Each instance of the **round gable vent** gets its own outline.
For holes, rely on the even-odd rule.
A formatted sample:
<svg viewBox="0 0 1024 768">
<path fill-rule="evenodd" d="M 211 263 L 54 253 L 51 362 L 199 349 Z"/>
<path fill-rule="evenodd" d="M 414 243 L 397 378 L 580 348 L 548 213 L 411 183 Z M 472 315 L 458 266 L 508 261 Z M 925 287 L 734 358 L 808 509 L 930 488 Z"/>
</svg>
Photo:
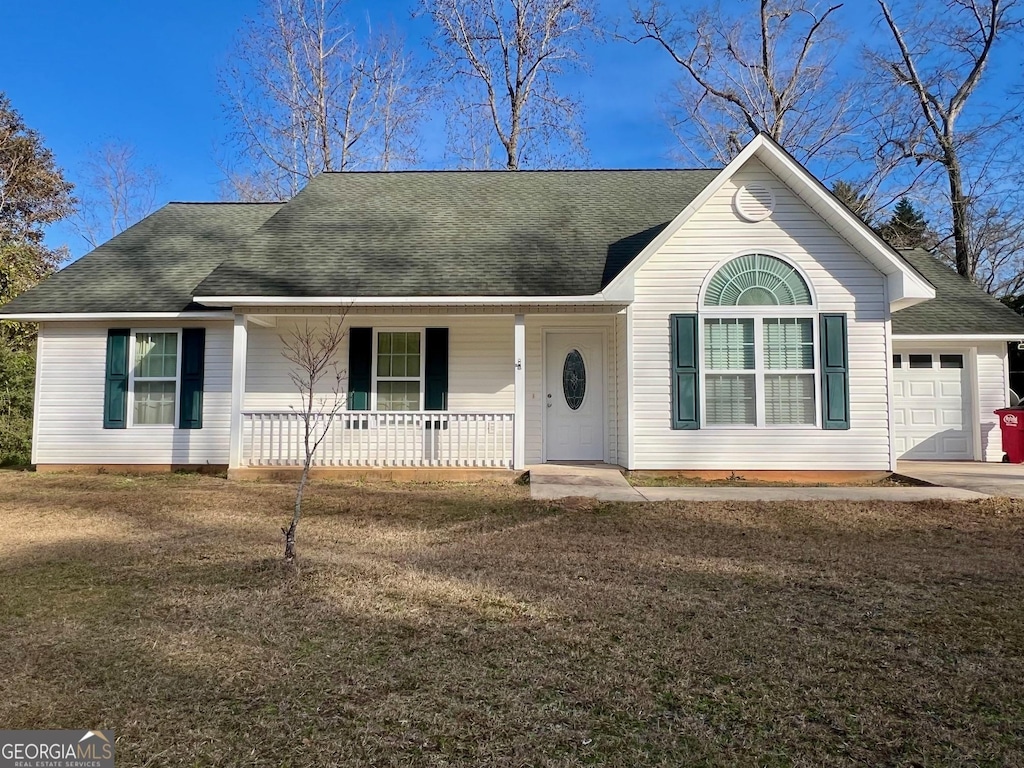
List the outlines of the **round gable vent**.
<svg viewBox="0 0 1024 768">
<path fill-rule="evenodd" d="M 749 183 L 740 187 L 734 195 L 734 205 L 737 212 L 742 218 L 750 222 L 758 222 L 766 219 L 773 213 L 775 205 L 774 194 L 769 186 L 759 183 Z"/>
</svg>

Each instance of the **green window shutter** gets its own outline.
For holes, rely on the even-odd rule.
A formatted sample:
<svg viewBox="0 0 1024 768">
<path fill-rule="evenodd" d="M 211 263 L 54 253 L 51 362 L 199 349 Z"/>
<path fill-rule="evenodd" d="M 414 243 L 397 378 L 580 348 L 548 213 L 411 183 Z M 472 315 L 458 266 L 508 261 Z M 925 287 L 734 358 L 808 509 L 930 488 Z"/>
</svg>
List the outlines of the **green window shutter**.
<svg viewBox="0 0 1024 768">
<path fill-rule="evenodd" d="M 349 356 L 348 377 L 349 381 L 348 404 L 348 410 L 369 410 L 371 400 L 370 395 L 371 385 L 373 334 L 372 327 L 350 328 L 349 345 Z"/>
<path fill-rule="evenodd" d="M 205 339 L 206 333 L 204 328 L 185 328 L 182 332 L 181 385 L 179 423 L 181 429 L 202 429 L 205 352 Z"/>
<path fill-rule="evenodd" d="M 425 361 L 424 404 L 426 410 L 446 410 L 448 405 L 448 374 L 449 328 L 426 328 L 425 333 Z"/>
<path fill-rule="evenodd" d="M 822 373 L 822 406 L 823 428 L 829 430 L 850 429 L 849 367 L 848 363 L 847 314 L 820 314 L 820 325 Z"/>
<path fill-rule="evenodd" d="M 103 427 L 107 429 L 125 429 L 127 424 L 128 380 L 129 329 L 109 329 L 107 337 Z"/>
<path fill-rule="evenodd" d="M 671 367 L 672 429 L 699 429 L 699 418 L 698 381 L 699 377 L 698 318 L 697 314 L 670 315 Z"/>
</svg>

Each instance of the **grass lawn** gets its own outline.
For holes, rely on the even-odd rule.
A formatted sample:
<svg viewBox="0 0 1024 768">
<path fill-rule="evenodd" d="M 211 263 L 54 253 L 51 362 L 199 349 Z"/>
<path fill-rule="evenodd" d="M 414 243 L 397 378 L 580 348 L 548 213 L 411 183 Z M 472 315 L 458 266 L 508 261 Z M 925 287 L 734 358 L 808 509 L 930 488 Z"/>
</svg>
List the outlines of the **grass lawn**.
<svg viewBox="0 0 1024 768">
<path fill-rule="evenodd" d="M 0 725 L 7 728 L 114 727 L 120 766 L 351 766 L 1024 765 L 1024 507 L 1005 502 L 909 504 L 689 504 L 605 505 L 532 502 L 520 486 L 315 484 L 299 535 L 300 572 L 291 575 L 277 564 L 292 491 L 289 486 L 186 476 L 137 479 L 0 473 Z"/>
</svg>

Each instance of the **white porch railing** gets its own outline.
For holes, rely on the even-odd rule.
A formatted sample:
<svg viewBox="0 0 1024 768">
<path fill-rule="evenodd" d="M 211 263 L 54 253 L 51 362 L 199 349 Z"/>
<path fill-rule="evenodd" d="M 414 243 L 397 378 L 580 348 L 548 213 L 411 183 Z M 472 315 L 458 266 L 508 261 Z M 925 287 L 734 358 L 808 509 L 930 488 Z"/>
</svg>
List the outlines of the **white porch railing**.
<svg viewBox="0 0 1024 768">
<path fill-rule="evenodd" d="M 314 459 L 315 467 L 464 467 L 512 468 L 513 463 L 513 413 L 468 413 L 440 411 L 405 412 L 345 411 L 335 416 Z M 304 459 L 302 416 L 293 411 L 242 411 L 242 465 L 253 467 L 278 467 L 301 466 Z M 318 434 L 327 417 L 319 417 Z"/>
</svg>

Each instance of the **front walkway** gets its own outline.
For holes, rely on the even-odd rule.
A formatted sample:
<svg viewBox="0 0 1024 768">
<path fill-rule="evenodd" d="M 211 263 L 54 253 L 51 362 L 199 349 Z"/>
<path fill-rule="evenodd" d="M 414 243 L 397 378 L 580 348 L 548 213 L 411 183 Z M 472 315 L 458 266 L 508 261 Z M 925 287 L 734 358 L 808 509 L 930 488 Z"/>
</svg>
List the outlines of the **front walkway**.
<svg viewBox="0 0 1024 768">
<path fill-rule="evenodd" d="M 897 467 L 899 473 L 934 485 L 955 487 L 998 496 L 1007 496 L 1013 498 L 1024 498 L 1024 464 L 1014 464 L 987 462 L 955 461 L 940 462 L 922 461 L 899 461 Z"/>
<path fill-rule="evenodd" d="M 697 487 L 634 487 L 629 484 L 618 467 L 600 464 L 544 464 L 529 467 L 532 498 L 548 500 L 570 497 L 588 497 L 603 501 L 637 502 L 678 500 L 691 501 L 816 501 L 826 500 L 903 502 L 944 500 L 959 501 L 986 498 L 993 492 L 943 487 L 864 487 L 848 486 L 826 487 L 731 487 L 719 486 Z M 1024 489 L 1024 475 L 1017 468 Z"/>
</svg>

